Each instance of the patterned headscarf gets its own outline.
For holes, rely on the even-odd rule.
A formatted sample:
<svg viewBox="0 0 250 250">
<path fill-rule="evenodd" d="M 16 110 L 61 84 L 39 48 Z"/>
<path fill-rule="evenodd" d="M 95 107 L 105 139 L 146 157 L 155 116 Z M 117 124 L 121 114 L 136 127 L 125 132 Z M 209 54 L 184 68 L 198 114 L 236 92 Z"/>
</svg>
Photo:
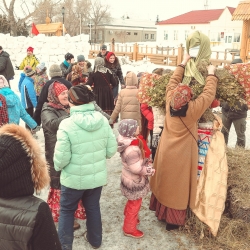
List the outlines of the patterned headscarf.
<svg viewBox="0 0 250 250">
<path fill-rule="evenodd" d="M 58 94 L 59 96 L 63 91 L 68 90 L 66 86 L 65 85 L 60 83 L 60 82 L 55 81 L 49 86 L 48 93 L 48 101 L 49 101 L 48 105 L 54 108 L 61 109 L 66 109 L 69 107 L 64 107 L 60 102 L 58 98 Z"/>
<path fill-rule="evenodd" d="M 0 88 L 7 87 L 9 87 L 9 85 L 6 79 L 3 75 L 0 75 Z"/>
<path fill-rule="evenodd" d="M 137 129 L 138 125 L 137 121 L 132 119 L 125 119 L 121 121 L 119 125 L 118 130 L 119 134 L 124 137 L 134 137 L 134 135 Z"/>
<path fill-rule="evenodd" d="M 100 71 L 98 72 L 105 73 L 110 72 L 108 73 L 112 74 L 111 70 L 107 69 L 109 68 L 104 67 L 104 59 L 100 57 L 97 57 L 95 60 L 95 72 Z"/>
<path fill-rule="evenodd" d="M 195 32 L 188 36 L 187 40 L 186 41 L 186 47 L 188 54 L 190 48 L 194 48 L 195 47 L 200 46 L 200 48 L 198 54 L 196 58 L 191 58 L 188 62 L 185 68 L 185 70 L 184 77 L 182 82 L 188 86 L 193 76 L 200 84 L 204 85 L 205 84 L 205 80 L 204 78 L 198 70 L 196 66 L 200 63 L 201 60 L 209 60 L 211 56 L 211 54 L 210 41 L 208 37 L 202 33 L 198 32 L 200 31 L 195 31 Z"/>
<path fill-rule="evenodd" d="M 75 79 L 81 78 L 81 76 L 83 72 L 83 68 L 77 64 L 76 66 L 75 64 L 72 68 L 72 72 L 71 79 L 72 83 Z"/>
<path fill-rule="evenodd" d="M 171 98 L 170 105 L 174 110 L 178 110 L 181 109 L 182 106 L 184 106 L 191 100 L 192 96 L 192 90 L 189 86 L 180 84 L 173 90 Z"/>
</svg>

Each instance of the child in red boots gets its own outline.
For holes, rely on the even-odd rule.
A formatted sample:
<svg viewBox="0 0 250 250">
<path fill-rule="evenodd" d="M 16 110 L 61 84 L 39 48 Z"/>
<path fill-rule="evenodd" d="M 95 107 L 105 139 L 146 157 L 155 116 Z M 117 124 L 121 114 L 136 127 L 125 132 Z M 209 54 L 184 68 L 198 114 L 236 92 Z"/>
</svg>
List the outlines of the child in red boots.
<svg viewBox="0 0 250 250">
<path fill-rule="evenodd" d="M 142 199 L 148 192 L 150 190 L 148 176 L 152 176 L 155 172 L 155 169 L 153 169 L 149 159 L 151 153 L 148 147 L 146 142 L 143 137 L 139 135 L 139 127 L 137 121 L 132 119 L 125 119 L 120 122 L 118 129 L 119 135 L 117 139 L 118 143 L 118 151 L 121 157 L 123 166 L 121 180 L 121 192 L 128 200 L 125 207 L 124 212 L 124 216 L 125 214 L 123 229 L 124 235 L 136 238 L 140 238 L 144 236 L 143 232 L 137 229 L 137 226 L 140 222 L 138 218 L 138 214 L 142 203 Z"/>
</svg>

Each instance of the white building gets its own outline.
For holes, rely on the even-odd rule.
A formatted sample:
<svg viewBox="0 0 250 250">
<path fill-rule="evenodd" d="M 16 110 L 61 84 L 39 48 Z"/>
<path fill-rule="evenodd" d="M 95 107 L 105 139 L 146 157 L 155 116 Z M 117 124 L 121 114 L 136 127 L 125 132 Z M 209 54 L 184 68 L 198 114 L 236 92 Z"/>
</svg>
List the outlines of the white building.
<svg viewBox="0 0 250 250">
<path fill-rule="evenodd" d="M 188 35 L 196 30 L 200 31 L 209 36 L 212 46 L 218 46 L 222 47 L 227 48 L 239 49 L 240 45 L 241 34 L 242 26 L 242 21 L 232 21 L 232 15 L 235 9 L 231 7 L 227 7 L 224 9 L 199 10 L 186 13 L 172 18 L 167 20 L 158 22 L 157 25 L 157 44 L 164 46 L 175 46 L 181 44 L 185 46 L 185 42 Z"/>
</svg>

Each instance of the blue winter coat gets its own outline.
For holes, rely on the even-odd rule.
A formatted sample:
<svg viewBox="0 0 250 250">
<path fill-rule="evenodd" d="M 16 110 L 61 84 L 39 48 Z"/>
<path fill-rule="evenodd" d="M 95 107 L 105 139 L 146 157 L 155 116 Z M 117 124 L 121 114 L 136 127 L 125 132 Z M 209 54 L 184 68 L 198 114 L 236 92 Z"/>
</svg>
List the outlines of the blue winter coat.
<svg viewBox="0 0 250 250">
<path fill-rule="evenodd" d="M 37 105 L 37 101 L 36 94 L 34 87 L 34 81 L 33 79 L 29 77 L 24 75 L 24 73 L 21 73 L 19 83 L 19 90 L 21 93 L 21 102 L 23 106 L 25 109 L 38 106 Z"/>
<path fill-rule="evenodd" d="M 11 123 L 19 125 L 20 119 L 20 118 L 32 129 L 34 129 L 37 125 L 37 124 L 26 111 L 22 105 L 21 104 L 19 97 L 8 87 L 3 87 L 5 88 L 0 88 L 0 94 L 4 96 L 6 100 L 7 106 L 8 111 L 9 123 Z"/>
<path fill-rule="evenodd" d="M 87 104 L 71 107 L 70 112 L 70 117 L 63 120 L 60 124 L 57 133 L 57 139 L 54 156 L 54 166 L 57 171 L 61 170 L 60 183 L 69 188 L 80 190 L 91 189 L 105 185 L 107 182 L 106 158 L 110 158 L 116 153 L 117 147 L 116 139 L 107 119 L 99 112 L 95 110 L 93 102 Z"/>
</svg>

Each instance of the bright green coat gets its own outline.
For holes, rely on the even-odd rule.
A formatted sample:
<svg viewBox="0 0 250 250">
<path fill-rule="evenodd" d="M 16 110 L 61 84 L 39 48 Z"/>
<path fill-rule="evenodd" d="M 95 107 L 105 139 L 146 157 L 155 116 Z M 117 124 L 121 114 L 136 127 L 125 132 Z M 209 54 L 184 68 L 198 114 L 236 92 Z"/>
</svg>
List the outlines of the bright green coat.
<svg viewBox="0 0 250 250">
<path fill-rule="evenodd" d="M 20 65 L 19 69 L 22 70 L 27 66 L 28 66 L 28 65 L 32 67 L 33 70 L 35 70 L 37 65 L 39 64 L 39 62 L 37 58 L 36 59 L 35 55 L 30 55 L 32 56 L 27 56 L 25 57 Z"/>
<path fill-rule="evenodd" d="M 61 184 L 69 188 L 80 190 L 91 189 L 105 185 L 107 182 L 106 158 L 111 158 L 117 151 L 117 144 L 115 136 L 106 118 L 99 112 L 94 110 L 95 109 L 93 103 L 92 103 L 71 107 L 70 113 L 70 117 L 65 119 L 60 123 L 57 135 L 57 140 L 54 155 L 54 166 L 57 171 L 61 170 L 61 174 L 60 178 Z"/>
</svg>

